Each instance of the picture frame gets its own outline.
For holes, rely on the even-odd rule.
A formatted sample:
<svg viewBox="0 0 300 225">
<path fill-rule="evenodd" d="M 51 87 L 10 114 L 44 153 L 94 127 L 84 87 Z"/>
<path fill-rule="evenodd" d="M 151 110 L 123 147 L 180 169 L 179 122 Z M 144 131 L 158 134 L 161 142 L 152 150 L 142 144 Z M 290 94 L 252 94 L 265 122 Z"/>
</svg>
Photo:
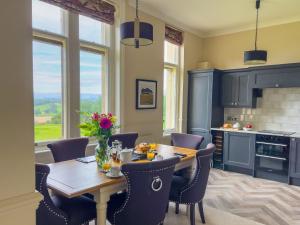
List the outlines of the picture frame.
<svg viewBox="0 0 300 225">
<path fill-rule="evenodd" d="M 157 107 L 157 81 L 153 80 L 140 79 L 136 79 L 136 109 L 140 110 L 147 109 L 156 109 Z"/>
</svg>

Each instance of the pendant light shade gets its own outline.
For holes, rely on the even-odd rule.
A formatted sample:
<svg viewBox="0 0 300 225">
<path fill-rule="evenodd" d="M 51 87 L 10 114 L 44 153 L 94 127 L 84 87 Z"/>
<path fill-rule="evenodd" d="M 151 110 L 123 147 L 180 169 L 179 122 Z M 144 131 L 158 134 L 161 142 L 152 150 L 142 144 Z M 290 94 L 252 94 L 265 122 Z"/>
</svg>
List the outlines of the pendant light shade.
<svg viewBox="0 0 300 225">
<path fill-rule="evenodd" d="M 250 51 L 245 51 L 244 54 L 244 62 L 246 65 L 250 65 L 265 64 L 267 61 L 267 51 L 263 50 L 254 50 Z"/>
<path fill-rule="evenodd" d="M 267 61 L 267 51 L 263 50 L 257 50 L 257 46 L 258 28 L 258 16 L 260 5 L 260 0 L 256 0 L 256 8 L 257 12 L 256 23 L 255 42 L 255 49 L 250 51 L 245 51 L 244 54 L 244 64 L 249 65 L 265 64 Z"/>
<path fill-rule="evenodd" d="M 138 0 L 136 0 L 136 17 L 134 21 L 126 22 L 122 24 L 120 29 L 121 35 L 121 43 L 125 45 L 131 46 L 135 46 L 135 48 L 139 48 L 140 46 L 144 46 L 151 45 L 153 42 L 153 28 L 152 24 L 144 22 L 141 22 L 139 19 L 138 4 Z"/>
<path fill-rule="evenodd" d="M 135 22 L 133 21 L 131 22 L 127 22 L 122 24 L 121 27 L 121 43 L 125 45 L 138 47 L 136 46 L 142 46 L 151 45 L 153 42 L 153 27 L 151 24 L 143 22 L 139 22 L 139 34 L 137 39 L 135 36 Z"/>
</svg>

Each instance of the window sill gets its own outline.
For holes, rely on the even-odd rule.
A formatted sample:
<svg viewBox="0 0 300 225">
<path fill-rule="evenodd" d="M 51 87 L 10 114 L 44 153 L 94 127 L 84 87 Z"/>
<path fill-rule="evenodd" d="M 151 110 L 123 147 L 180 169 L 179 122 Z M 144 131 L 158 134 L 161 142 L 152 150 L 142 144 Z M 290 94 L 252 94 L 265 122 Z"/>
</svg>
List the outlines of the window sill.
<svg viewBox="0 0 300 225">
<path fill-rule="evenodd" d="M 172 129 L 170 130 L 164 130 L 163 132 L 163 136 L 166 137 L 171 136 L 172 133 L 176 132 L 176 129 Z"/>
</svg>

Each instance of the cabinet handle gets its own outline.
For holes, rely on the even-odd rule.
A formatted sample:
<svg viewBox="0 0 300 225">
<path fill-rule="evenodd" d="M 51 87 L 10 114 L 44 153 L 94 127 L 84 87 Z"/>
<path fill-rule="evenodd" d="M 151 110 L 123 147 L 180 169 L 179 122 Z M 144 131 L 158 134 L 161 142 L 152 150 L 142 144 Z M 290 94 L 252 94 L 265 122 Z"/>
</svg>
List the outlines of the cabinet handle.
<svg viewBox="0 0 300 225">
<path fill-rule="evenodd" d="M 281 85 L 278 84 L 276 84 L 275 87 L 277 88 Z"/>
<path fill-rule="evenodd" d="M 236 101 L 235 103 L 236 107 L 238 104 Z"/>
</svg>

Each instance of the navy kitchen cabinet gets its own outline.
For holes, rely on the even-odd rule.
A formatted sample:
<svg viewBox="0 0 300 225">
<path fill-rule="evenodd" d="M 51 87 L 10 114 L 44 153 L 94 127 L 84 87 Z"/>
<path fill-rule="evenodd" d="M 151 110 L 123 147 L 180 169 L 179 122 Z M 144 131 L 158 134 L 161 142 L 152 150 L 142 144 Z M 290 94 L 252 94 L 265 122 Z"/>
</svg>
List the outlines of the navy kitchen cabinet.
<svg viewBox="0 0 300 225">
<path fill-rule="evenodd" d="M 290 173 L 290 177 L 295 178 L 300 178 L 300 139 L 298 138 L 293 138 L 291 139 L 290 148 Z"/>
<path fill-rule="evenodd" d="M 242 133 L 236 132 L 225 132 L 224 135 L 224 162 L 225 166 L 231 166 L 234 168 L 238 168 L 245 169 L 251 171 L 255 170 L 254 169 L 255 146 L 255 134 Z"/>
<path fill-rule="evenodd" d="M 254 70 L 255 78 L 254 87 L 257 88 L 281 88 L 296 87 L 300 87 L 300 65 L 298 64 L 292 64 L 290 65 L 279 65 L 266 67 L 258 68 Z"/>
<path fill-rule="evenodd" d="M 187 133 L 192 134 L 199 135 L 204 137 L 204 141 L 201 147 L 202 148 L 206 147 L 207 144 L 211 142 L 210 128 L 215 127 L 219 127 L 223 125 L 224 119 L 224 110 L 221 103 L 221 79 L 222 75 L 221 71 L 217 70 L 196 70 L 188 72 L 189 85 L 188 90 L 188 102 L 187 125 Z"/>
<path fill-rule="evenodd" d="M 236 71 L 238 72 L 232 71 L 234 72 L 225 72 L 223 76 L 222 83 L 222 103 L 224 107 L 232 107 L 230 108 L 236 107 L 251 108 L 255 107 L 256 103 L 256 99 L 254 95 L 253 84 L 254 86 L 254 77 L 252 73 L 248 71 L 242 72 Z"/>
</svg>

